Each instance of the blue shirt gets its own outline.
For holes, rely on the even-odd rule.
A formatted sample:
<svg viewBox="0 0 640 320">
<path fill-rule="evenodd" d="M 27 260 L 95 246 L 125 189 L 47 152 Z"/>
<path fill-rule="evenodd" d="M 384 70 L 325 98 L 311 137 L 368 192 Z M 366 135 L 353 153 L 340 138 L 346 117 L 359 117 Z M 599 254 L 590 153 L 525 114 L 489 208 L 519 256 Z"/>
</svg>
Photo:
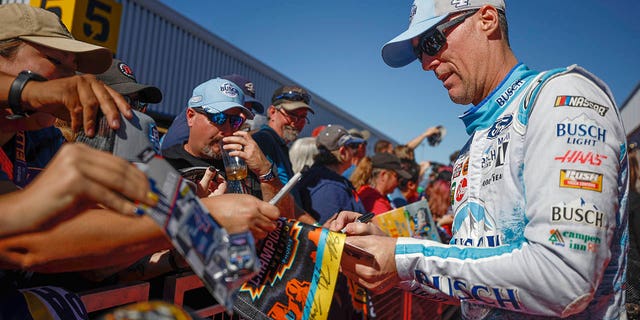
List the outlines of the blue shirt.
<svg viewBox="0 0 640 320">
<path fill-rule="evenodd" d="M 343 176 L 348 179 L 350 179 L 351 176 L 355 170 L 356 166 L 357 165 L 352 165 L 342 173 L 342 177 Z"/>
<path fill-rule="evenodd" d="M 166 133 L 161 140 L 161 149 L 162 151 L 166 150 L 175 145 L 181 145 L 188 140 L 189 136 L 189 128 L 187 124 L 186 115 L 186 107 L 177 115 L 168 129 Z"/>
<path fill-rule="evenodd" d="M 314 164 L 305 174 L 298 185 L 303 209 L 312 215 L 321 224 L 325 223 L 330 217 L 339 212 L 345 210 L 362 213 L 366 212 L 362 203 L 357 195 L 356 191 L 350 181 L 342 176 L 323 165 L 318 164 Z"/>
</svg>

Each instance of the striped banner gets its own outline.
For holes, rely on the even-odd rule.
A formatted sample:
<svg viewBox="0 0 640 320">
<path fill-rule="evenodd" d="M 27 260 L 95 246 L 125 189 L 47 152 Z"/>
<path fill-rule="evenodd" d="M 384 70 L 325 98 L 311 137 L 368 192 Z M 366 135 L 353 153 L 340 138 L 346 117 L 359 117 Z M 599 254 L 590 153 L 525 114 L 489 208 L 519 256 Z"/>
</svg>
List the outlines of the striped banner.
<svg viewBox="0 0 640 320">
<path fill-rule="evenodd" d="M 328 316 L 339 271 L 340 261 L 345 239 L 345 235 L 292 220 L 279 219 L 277 229 L 271 233 L 260 243 L 259 252 L 261 267 L 259 273 L 240 288 L 234 309 L 241 317 L 248 319 L 302 319 L 325 320 Z"/>
</svg>

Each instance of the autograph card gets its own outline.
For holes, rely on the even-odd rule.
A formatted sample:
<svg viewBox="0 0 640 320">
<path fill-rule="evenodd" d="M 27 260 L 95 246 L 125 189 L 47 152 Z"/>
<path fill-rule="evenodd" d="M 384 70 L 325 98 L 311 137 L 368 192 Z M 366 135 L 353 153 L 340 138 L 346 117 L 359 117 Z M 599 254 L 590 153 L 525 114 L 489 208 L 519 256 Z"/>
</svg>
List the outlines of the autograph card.
<svg viewBox="0 0 640 320">
<path fill-rule="evenodd" d="M 440 242 L 440 238 L 438 234 L 437 229 L 430 210 L 426 200 L 421 200 L 402 207 L 381 214 L 374 217 L 372 221 L 377 225 L 391 237 L 412 237 L 424 239 L 428 239 Z"/>
<path fill-rule="evenodd" d="M 156 207 L 147 209 L 147 214 L 162 227 L 174 246 L 188 262 L 195 274 L 199 276 L 209 291 L 224 305 L 227 310 L 232 310 L 233 304 L 237 290 L 241 284 L 253 276 L 259 269 L 259 264 L 252 235 L 248 232 L 229 235 L 212 217 L 177 171 L 172 168 L 164 159 L 156 156 L 146 163 L 135 163 L 141 170 L 146 173 L 160 197 L 160 202 Z"/>
<path fill-rule="evenodd" d="M 159 201 L 155 207 L 144 207 L 144 211 L 160 226 L 177 250 L 185 259 L 215 298 L 223 304 L 228 311 L 232 310 L 237 290 L 241 284 L 250 278 L 260 269 L 253 238 L 250 232 L 229 235 L 213 218 L 190 188 L 184 178 L 167 162 L 156 154 L 159 148 L 157 131 L 154 120 L 142 113 L 134 111 L 134 117 L 130 119 L 121 118 L 121 126 L 117 131 L 111 130 L 102 116 L 98 121 L 97 135 L 88 138 L 82 131 L 77 140 L 98 149 L 110 152 L 133 163 L 146 174 L 152 189 L 158 195 Z"/>
</svg>

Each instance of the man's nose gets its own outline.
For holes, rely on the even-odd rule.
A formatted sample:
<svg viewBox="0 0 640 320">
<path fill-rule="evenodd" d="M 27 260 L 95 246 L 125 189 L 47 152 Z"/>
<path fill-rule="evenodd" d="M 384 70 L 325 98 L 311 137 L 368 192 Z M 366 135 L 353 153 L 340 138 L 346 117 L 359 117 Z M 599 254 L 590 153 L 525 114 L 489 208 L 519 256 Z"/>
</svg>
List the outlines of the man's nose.
<svg viewBox="0 0 640 320">
<path fill-rule="evenodd" d="M 435 69 L 435 62 L 434 64 L 435 57 L 430 56 L 423 53 L 421 56 L 420 60 L 422 68 L 425 71 L 430 71 L 434 69 Z"/>
<path fill-rule="evenodd" d="M 228 120 L 226 121 L 225 121 L 221 128 L 221 133 L 222 131 L 223 136 L 231 136 L 235 131 L 232 127 L 230 121 Z"/>
</svg>

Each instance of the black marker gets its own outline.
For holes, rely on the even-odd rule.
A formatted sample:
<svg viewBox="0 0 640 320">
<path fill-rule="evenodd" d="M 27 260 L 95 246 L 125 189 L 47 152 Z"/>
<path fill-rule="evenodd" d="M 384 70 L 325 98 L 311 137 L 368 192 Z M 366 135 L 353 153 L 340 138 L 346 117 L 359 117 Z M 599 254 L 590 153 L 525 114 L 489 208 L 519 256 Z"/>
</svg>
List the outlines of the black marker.
<svg viewBox="0 0 640 320">
<path fill-rule="evenodd" d="M 356 220 L 357 222 L 366 223 L 368 222 L 375 216 L 374 213 L 368 212 L 364 214 L 363 214 L 358 218 Z M 346 233 L 346 225 L 340 232 L 342 233 Z"/>
</svg>

